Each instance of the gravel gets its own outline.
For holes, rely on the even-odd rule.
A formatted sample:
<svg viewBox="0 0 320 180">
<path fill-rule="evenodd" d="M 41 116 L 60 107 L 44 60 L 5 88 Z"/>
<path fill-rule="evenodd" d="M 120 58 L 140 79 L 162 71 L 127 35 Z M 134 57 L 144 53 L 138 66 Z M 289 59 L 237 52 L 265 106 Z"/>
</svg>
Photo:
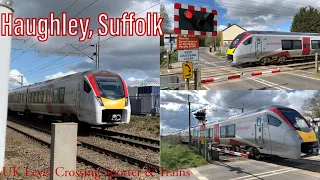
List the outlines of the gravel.
<svg viewBox="0 0 320 180">
<path fill-rule="evenodd" d="M 29 170 L 46 170 L 50 165 L 50 148 L 41 145 L 37 142 L 32 140 L 21 134 L 7 127 L 7 136 L 6 155 L 8 155 L 6 162 L 6 166 L 22 167 L 21 169 L 25 171 L 24 167 L 28 167 Z M 135 166 L 118 159 L 86 149 L 82 147 L 78 147 L 78 155 L 83 157 L 111 170 L 119 171 L 120 170 L 141 170 L 140 176 L 131 176 L 130 178 L 139 180 L 146 179 L 160 179 L 160 175 L 155 173 L 153 177 L 147 176 L 145 174 L 145 170 L 142 170 Z M 114 142 L 111 141 L 105 142 L 105 140 L 97 137 L 84 137 L 85 141 L 90 141 L 91 144 L 100 145 L 102 148 L 111 149 L 118 152 L 124 149 L 128 156 L 139 157 L 144 157 L 146 161 L 158 164 L 160 159 L 159 154 L 152 151 L 139 148 L 133 148 L 132 146 Z M 8 121 L 8 125 L 12 126 L 16 128 L 43 140 L 50 143 L 51 136 L 49 135 L 12 122 Z M 83 171 L 83 170 L 95 172 L 97 171 L 92 168 L 81 163 L 77 163 L 77 170 Z M 26 177 L 25 175 L 20 177 L 20 179 L 49 179 L 49 176 Z M 85 176 L 77 177 L 77 179 L 89 180 L 90 179 L 100 179 L 91 175 L 90 173 Z M 153 157 L 157 155 L 157 159 Z M 19 178 L 11 178 L 15 180 Z"/>
<path fill-rule="evenodd" d="M 151 163 L 155 164 L 159 164 L 160 158 L 160 154 L 157 152 L 152 151 L 147 149 L 143 149 L 126 144 L 124 144 L 104 139 L 97 137 L 92 136 L 88 137 L 78 137 L 78 141 L 83 141 L 97 146 L 105 149 L 123 154 L 124 154 L 131 157 Z"/>
<path fill-rule="evenodd" d="M 110 130 L 118 131 L 121 132 L 129 134 L 138 136 L 151 138 L 160 140 L 160 119 L 159 117 L 143 116 L 133 116 L 132 114 L 131 119 L 131 120 L 129 124 L 125 124 L 117 126 L 110 128 Z"/>
<path fill-rule="evenodd" d="M 131 171 L 130 175 L 127 174 L 123 176 L 138 180 L 147 179 L 159 179 L 160 175 L 153 177 L 147 177 L 145 173 L 146 171 L 140 169 L 133 165 L 127 163 L 118 159 L 113 158 L 109 156 L 95 152 L 91 150 L 85 148 L 79 147 L 78 150 L 78 155 L 84 158 L 94 162 L 107 169 L 111 171 L 115 171 L 119 173 L 126 171 L 126 172 Z M 104 174 L 103 176 L 101 172 L 101 177 L 102 177 L 106 176 Z M 139 170 L 140 171 L 140 175 L 138 175 Z M 133 175 L 132 172 L 136 172 Z"/>
</svg>

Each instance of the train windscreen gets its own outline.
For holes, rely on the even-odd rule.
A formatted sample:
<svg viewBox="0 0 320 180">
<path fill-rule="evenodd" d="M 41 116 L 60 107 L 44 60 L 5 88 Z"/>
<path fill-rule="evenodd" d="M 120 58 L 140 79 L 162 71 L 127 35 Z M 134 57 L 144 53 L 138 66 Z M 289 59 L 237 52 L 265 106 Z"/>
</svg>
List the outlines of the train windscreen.
<svg viewBox="0 0 320 180">
<path fill-rule="evenodd" d="M 110 99 L 119 99 L 125 97 L 123 85 L 121 79 L 117 76 L 95 76 L 98 86 L 101 92 L 102 97 L 104 97 Z"/>
<path fill-rule="evenodd" d="M 305 132 L 310 132 L 311 130 L 311 129 L 308 125 L 306 121 L 297 111 L 290 109 L 279 109 L 279 110 L 290 122 L 294 127 L 297 131 L 298 130 Z"/>
<path fill-rule="evenodd" d="M 239 34 L 230 45 L 230 47 L 228 48 L 232 49 L 236 47 L 241 40 L 245 35 L 245 33 L 241 33 L 243 34 Z"/>
</svg>

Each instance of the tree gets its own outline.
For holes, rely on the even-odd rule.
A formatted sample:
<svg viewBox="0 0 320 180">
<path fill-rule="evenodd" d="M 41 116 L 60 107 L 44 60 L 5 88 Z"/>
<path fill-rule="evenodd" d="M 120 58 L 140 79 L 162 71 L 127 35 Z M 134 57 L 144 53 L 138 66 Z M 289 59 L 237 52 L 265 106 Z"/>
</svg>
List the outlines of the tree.
<svg viewBox="0 0 320 180">
<path fill-rule="evenodd" d="M 320 118 L 320 91 L 317 91 L 312 98 L 306 100 L 303 105 L 302 108 L 304 111 L 304 115 L 310 117 L 313 121 L 316 118 Z"/>
<path fill-rule="evenodd" d="M 294 17 L 291 27 L 290 31 L 293 32 L 303 32 L 316 33 L 320 33 L 320 14 L 317 9 L 313 8 L 314 7 L 309 6 L 309 8 L 305 7 L 300 9 L 300 10 Z"/>
<path fill-rule="evenodd" d="M 171 25 L 171 21 L 167 11 L 164 5 L 162 3 L 160 6 L 160 17 L 163 18 L 164 18 L 162 25 L 162 30 L 163 28 L 164 33 L 167 33 L 165 34 L 172 32 L 171 27 L 172 29 Z"/>
</svg>

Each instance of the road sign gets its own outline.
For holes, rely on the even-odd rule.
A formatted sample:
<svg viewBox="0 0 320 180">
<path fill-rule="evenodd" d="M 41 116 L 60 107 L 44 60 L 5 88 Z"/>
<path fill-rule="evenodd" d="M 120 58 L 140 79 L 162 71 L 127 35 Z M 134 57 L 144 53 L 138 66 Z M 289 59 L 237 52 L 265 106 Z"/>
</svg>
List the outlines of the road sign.
<svg viewBox="0 0 320 180">
<path fill-rule="evenodd" d="M 201 139 L 201 144 L 204 144 L 205 142 L 205 137 L 203 135 Z"/>
<path fill-rule="evenodd" d="M 199 60 L 199 50 L 197 49 L 195 50 L 178 50 L 178 61 L 195 61 Z"/>
<path fill-rule="evenodd" d="M 199 42 L 198 37 L 177 37 L 177 49 L 180 50 L 181 50 L 198 49 L 199 47 Z"/>
<path fill-rule="evenodd" d="M 198 7 L 190 5 L 181 4 L 179 3 L 175 3 L 174 6 L 174 33 L 177 34 L 202 35 L 200 36 L 217 36 L 217 11 L 215 10 L 210 9 L 202 7 Z"/>
<path fill-rule="evenodd" d="M 183 77 L 184 79 L 188 79 L 193 77 L 193 66 L 192 62 L 185 62 L 182 64 L 183 72 Z"/>
</svg>

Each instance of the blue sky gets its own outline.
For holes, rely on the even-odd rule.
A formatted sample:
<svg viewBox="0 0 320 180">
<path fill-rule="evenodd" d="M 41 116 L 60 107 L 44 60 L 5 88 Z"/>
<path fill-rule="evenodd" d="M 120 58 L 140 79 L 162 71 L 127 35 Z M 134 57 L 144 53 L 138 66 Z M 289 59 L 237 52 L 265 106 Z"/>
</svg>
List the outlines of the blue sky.
<svg viewBox="0 0 320 180">
<path fill-rule="evenodd" d="M 235 24 L 239 25 L 247 30 L 263 30 L 282 31 L 286 32 L 290 31 L 291 24 L 294 16 L 298 11 L 302 7 L 308 6 L 310 5 L 316 8 L 320 9 L 320 1 L 316 2 L 313 0 L 248 0 L 174 0 L 176 1 L 168 0 L 161 0 L 162 4 L 164 4 L 168 12 L 170 17 L 173 17 L 173 3 L 177 2 L 182 4 L 191 5 L 213 9 L 218 10 L 218 23 L 219 29 L 223 29 L 227 27 L 228 23 Z"/>
<path fill-rule="evenodd" d="M 95 47 L 90 47 L 89 44 L 96 44 L 98 39 L 95 34 L 92 39 L 79 44 L 78 37 L 49 37 L 48 41 L 42 43 L 38 41 L 36 37 L 13 37 L 12 46 L 10 72 L 11 81 L 9 83 L 10 89 L 21 86 L 13 80 L 20 81 L 19 74 L 24 74 L 24 85 L 58 77 L 95 68 L 95 62 L 82 54 L 66 43 L 71 43 L 76 47 L 80 49 L 86 54 L 90 56 L 95 52 Z M 101 37 L 100 56 L 100 69 L 107 70 L 120 74 L 126 81 L 130 85 L 138 85 L 144 82 L 159 82 L 159 63 L 160 55 L 159 51 L 160 37 L 140 37 L 136 36 L 130 37 L 115 37 L 111 38 L 109 36 Z M 99 27 L 97 17 L 102 12 L 106 13 L 110 17 L 121 17 L 123 12 L 137 12 L 146 11 L 136 15 L 136 17 L 146 17 L 146 12 L 159 12 L 161 5 L 153 6 L 159 3 L 159 0 L 129 0 L 107 1 L 85 0 L 74 0 L 70 1 L 58 0 L 53 1 L 47 0 L 28 0 L 27 4 L 22 0 L 16 0 L 14 6 L 15 10 L 14 17 L 27 18 L 32 18 L 49 17 L 49 12 L 55 12 L 56 16 L 66 10 L 69 18 L 73 17 L 80 18 L 91 18 L 90 28 L 96 31 Z M 62 56 L 69 55 L 66 57 Z"/>
</svg>

